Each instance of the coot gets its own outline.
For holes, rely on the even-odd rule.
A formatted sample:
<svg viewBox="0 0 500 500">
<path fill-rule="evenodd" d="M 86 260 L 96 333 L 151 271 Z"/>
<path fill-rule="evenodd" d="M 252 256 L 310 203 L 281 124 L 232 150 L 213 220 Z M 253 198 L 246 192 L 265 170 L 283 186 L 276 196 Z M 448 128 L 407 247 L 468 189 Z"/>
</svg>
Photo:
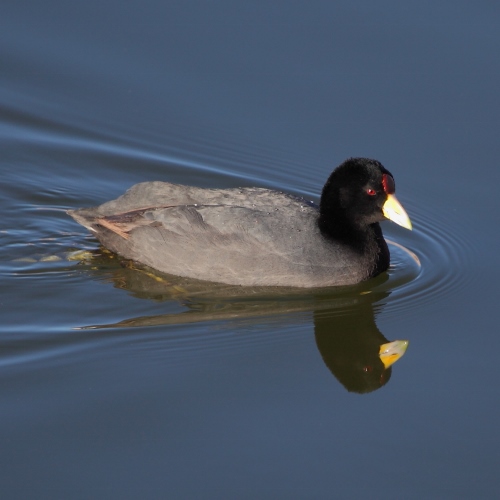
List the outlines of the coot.
<svg viewBox="0 0 500 500">
<path fill-rule="evenodd" d="M 120 197 L 96 207 L 67 211 L 75 220 L 93 232 L 104 246 L 116 253 L 165 273 L 215 282 L 248 286 L 272 286 L 317 287 L 355 284 L 375 276 L 389 268 L 390 255 L 379 222 L 387 218 L 411 230 L 411 223 L 405 211 L 395 197 L 395 184 L 392 174 L 378 161 L 365 158 L 350 158 L 333 171 L 323 189 L 319 206 L 300 197 L 278 191 L 259 188 L 206 189 L 156 181 L 137 184 Z"/>
</svg>

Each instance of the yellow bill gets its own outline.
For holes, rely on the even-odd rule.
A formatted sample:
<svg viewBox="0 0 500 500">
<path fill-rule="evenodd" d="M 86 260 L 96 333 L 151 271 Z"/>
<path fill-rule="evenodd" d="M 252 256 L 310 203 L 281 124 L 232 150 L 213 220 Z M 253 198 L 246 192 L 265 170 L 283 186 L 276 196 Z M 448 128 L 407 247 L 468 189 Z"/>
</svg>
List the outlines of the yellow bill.
<svg viewBox="0 0 500 500">
<path fill-rule="evenodd" d="M 406 212 L 395 196 L 396 195 L 391 194 L 387 194 L 387 199 L 382 208 L 383 213 L 386 218 L 407 229 L 412 230 L 412 225 L 410 220 Z"/>
<path fill-rule="evenodd" d="M 410 342 L 406 340 L 397 340 L 392 342 L 380 345 L 379 356 L 386 369 L 390 366 L 403 356 Z"/>
</svg>

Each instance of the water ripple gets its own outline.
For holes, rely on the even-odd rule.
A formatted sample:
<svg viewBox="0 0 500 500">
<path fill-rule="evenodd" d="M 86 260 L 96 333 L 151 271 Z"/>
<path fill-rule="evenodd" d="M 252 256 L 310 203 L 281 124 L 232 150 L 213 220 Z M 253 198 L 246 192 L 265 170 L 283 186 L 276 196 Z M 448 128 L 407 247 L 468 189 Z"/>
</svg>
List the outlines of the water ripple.
<svg viewBox="0 0 500 500">
<path fill-rule="evenodd" d="M 391 296 L 384 311 L 391 313 L 399 313 L 419 310 L 423 305 L 433 302 L 439 304 L 440 299 L 455 293 L 466 286 L 471 279 L 471 274 L 463 271 L 472 265 L 472 258 L 475 253 L 471 244 L 460 234 L 461 225 L 446 213 L 446 209 L 440 210 L 436 207 L 431 211 L 410 201 L 404 203 L 411 215 L 414 229 L 411 233 L 392 228 L 385 231 L 389 240 L 392 258 L 389 272 L 390 280 L 382 286 L 391 289 Z M 397 236 L 392 236 L 397 230 Z M 397 242 L 390 241 L 394 238 Z"/>
</svg>

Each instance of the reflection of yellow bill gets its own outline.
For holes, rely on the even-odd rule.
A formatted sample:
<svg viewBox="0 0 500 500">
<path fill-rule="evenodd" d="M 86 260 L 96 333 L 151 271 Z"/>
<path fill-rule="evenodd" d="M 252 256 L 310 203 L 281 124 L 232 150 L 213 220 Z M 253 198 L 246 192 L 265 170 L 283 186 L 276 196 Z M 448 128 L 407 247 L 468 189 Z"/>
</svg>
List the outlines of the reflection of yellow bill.
<svg viewBox="0 0 500 500">
<path fill-rule="evenodd" d="M 392 342 L 387 343 L 380 346 L 379 355 L 380 358 L 386 368 L 390 366 L 403 356 L 408 346 L 409 341 L 405 340 L 397 340 Z"/>
<path fill-rule="evenodd" d="M 396 195 L 391 194 L 387 194 L 387 199 L 382 208 L 383 213 L 386 218 L 410 230 L 412 229 L 412 225 L 410 220 L 406 212 L 395 196 Z"/>
</svg>

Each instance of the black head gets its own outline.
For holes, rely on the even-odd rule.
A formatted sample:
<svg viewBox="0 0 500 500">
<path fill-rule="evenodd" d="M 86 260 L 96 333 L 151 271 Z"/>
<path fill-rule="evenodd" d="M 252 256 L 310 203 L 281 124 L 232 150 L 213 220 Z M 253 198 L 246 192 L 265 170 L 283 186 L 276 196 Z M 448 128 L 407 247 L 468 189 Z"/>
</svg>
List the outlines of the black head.
<svg viewBox="0 0 500 500">
<path fill-rule="evenodd" d="M 356 234 L 366 232 L 369 226 L 388 218 L 406 227 L 411 228 L 410 222 L 405 212 L 394 196 L 395 184 L 392 174 L 378 161 L 365 158 L 352 158 L 347 160 L 334 170 L 327 181 L 323 189 L 320 204 L 320 216 L 319 225 L 324 234 L 334 237 L 352 237 Z"/>
</svg>

